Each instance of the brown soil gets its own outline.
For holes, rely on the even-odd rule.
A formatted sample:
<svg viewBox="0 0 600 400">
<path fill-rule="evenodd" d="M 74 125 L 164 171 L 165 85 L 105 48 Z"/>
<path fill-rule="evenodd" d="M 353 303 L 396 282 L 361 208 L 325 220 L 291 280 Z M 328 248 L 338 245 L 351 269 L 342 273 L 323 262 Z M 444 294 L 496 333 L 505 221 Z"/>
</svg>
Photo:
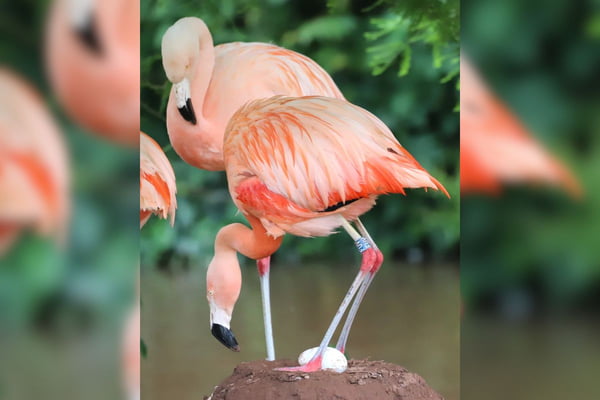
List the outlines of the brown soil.
<svg viewBox="0 0 600 400">
<path fill-rule="evenodd" d="M 264 361 L 256 361 L 239 364 L 234 370 L 232 375 L 222 382 L 206 400 L 279 400 L 284 399 L 305 400 L 393 400 L 415 400 L 420 399 L 443 400 L 443 397 L 428 386 L 424 379 L 400 366 L 380 361 L 358 360 L 350 360 L 348 368 L 343 374 L 327 371 L 320 371 L 309 374 L 275 371 L 274 368 L 298 365 L 292 360 L 279 360 L 274 362 Z"/>
</svg>

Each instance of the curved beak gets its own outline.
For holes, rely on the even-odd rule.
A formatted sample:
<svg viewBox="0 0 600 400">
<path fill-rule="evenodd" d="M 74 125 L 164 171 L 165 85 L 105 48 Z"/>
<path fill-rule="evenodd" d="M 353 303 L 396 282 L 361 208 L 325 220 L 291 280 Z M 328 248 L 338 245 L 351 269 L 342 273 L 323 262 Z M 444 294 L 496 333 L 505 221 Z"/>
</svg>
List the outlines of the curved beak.
<svg viewBox="0 0 600 400">
<path fill-rule="evenodd" d="M 84 45 L 92 52 L 98 55 L 102 54 L 102 47 L 97 28 L 94 9 L 95 4 L 93 0 L 72 0 L 69 5 L 69 16 L 72 27 L 74 33 L 81 42 Z"/>
<path fill-rule="evenodd" d="M 231 330 L 219 324 L 212 324 L 211 331 L 214 337 L 227 347 L 232 350 L 238 352 L 240 351 L 240 349 L 237 341 Z"/>
<path fill-rule="evenodd" d="M 191 99 L 191 93 L 189 81 L 186 77 L 180 82 L 174 84 L 175 96 L 176 104 L 179 112 L 184 119 L 194 125 L 197 123 L 195 113 Z"/>
<path fill-rule="evenodd" d="M 234 335 L 230 329 L 231 314 L 221 307 L 220 308 L 211 298 L 209 301 L 210 311 L 210 318 L 211 332 L 216 339 L 228 348 L 236 352 L 240 351 L 238 343 Z"/>
</svg>

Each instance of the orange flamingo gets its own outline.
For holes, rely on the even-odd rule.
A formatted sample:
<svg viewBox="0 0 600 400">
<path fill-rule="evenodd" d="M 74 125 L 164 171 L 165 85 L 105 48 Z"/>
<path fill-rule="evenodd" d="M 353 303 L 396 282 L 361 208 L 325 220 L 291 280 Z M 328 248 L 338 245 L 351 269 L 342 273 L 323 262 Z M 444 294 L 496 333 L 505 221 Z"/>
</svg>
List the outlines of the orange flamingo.
<svg viewBox="0 0 600 400">
<path fill-rule="evenodd" d="M 140 86 L 140 60 L 139 56 L 140 40 L 139 22 L 140 14 L 140 3 L 136 1 L 104 0 L 57 0 L 53 3 L 48 19 L 46 42 L 46 58 L 49 78 L 58 99 L 70 117 L 85 128 L 105 136 L 111 140 L 137 147 L 140 122 L 139 116 L 140 102 L 139 98 Z"/>
<path fill-rule="evenodd" d="M 214 46 L 210 32 L 202 20 L 194 17 L 187 17 L 179 20 L 166 31 L 162 40 L 162 59 L 166 75 L 173 84 L 167 107 L 167 126 L 171 144 L 182 159 L 191 165 L 202 169 L 219 171 L 225 168 L 223 160 L 223 138 L 226 126 L 234 112 L 249 101 L 279 95 L 298 96 L 319 95 L 343 99 L 343 96 L 327 72 L 311 59 L 298 53 L 274 45 L 262 43 L 230 43 Z M 270 257 L 257 261 L 261 287 L 268 360 L 275 360 L 275 355 L 270 315 L 269 282 Z"/>
<path fill-rule="evenodd" d="M 63 137 L 51 115 L 41 99 L 31 86 L 4 68 L 0 68 L 0 254 L 6 251 L 25 228 L 31 228 L 39 234 L 53 236 L 60 242 L 64 241 L 66 234 L 70 208 L 68 159 Z"/>
<path fill-rule="evenodd" d="M 143 227 L 151 215 L 154 214 L 162 218 L 169 218 L 172 226 L 174 221 L 177 204 L 176 199 L 176 184 L 175 175 L 171 165 L 160 147 L 151 137 L 140 131 L 140 227 Z"/>
<path fill-rule="evenodd" d="M 232 350 L 240 350 L 237 341 L 230 329 L 231 316 L 241 288 L 241 274 L 236 252 L 257 260 L 266 257 L 277 250 L 285 233 L 308 237 L 329 235 L 341 226 L 347 231 L 362 254 L 362 263 L 359 271 L 315 354 L 307 364 L 290 369 L 309 372 L 321 369 L 322 356 L 349 303 L 356 297 L 343 327 L 336 347 L 343 353 L 352 323 L 364 294 L 383 261 L 383 256 L 358 218 L 372 208 L 378 195 L 389 193 L 404 193 L 406 188 L 430 188 L 447 192 L 398 142 L 385 124 L 365 110 L 340 99 L 314 96 L 298 98 L 276 96 L 272 98 L 253 101 L 239 110 L 230 120 L 224 140 L 224 158 L 230 193 L 236 205 L 250 222 L 252 230 L 239 222 L 220 229 L 215 241 L 215 254 L 209 265 L 207 273 L 207 298 L 209 302 L 212 334 Z M 358 233 L 348 222 L 354 220 Z"/>
<path fill-rule="evenodd" d="M 461 195 L 476 192 L 495 195 L 500 193 L 503 183 L 535 182 L 543 182 L 566 187 L 574 196 L 580 196 L 581 189 L 577 181 L 563 165 L 552 157 L 532 136 L 522 124 L 508 109 L 485 85 L 464 55 L 461 60 L 461 95 L 460 130 L 461 134 L 460 155 L 461 170 L 460 177 Z"/>
</svg>

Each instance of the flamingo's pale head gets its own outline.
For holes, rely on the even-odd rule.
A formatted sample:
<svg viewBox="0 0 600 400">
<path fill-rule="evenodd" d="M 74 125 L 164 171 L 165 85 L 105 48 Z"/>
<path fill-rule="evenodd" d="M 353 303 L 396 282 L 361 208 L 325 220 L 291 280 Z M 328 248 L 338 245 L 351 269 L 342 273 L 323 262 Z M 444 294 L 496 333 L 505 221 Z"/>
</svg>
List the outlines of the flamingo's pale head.
<svg viewBox="0 0 600 400">
<path fill-rule="evenodd" d="M 237 341 L 230 328 L 230 323 L 234 307 L 240 293 L 241 287 L 241 274 L 237 257 L 235 251 L 217 251 L 207 270 L 207 298 L 210 309 L 210 325 L 212 334 L 223 344 L 227 347 L 235 351 L 239 351 L 239 346 Z"/>
<path fill-rule="evenodd" d="M 191 99 L 190 83 L 194 78 L 197 66 L 201 59 L 201 53 L 204 47 L 211 47 L 208 51 L 212 51 L 212 40 L 211 36 L 206 42 L 203 37 L 210 34 L 203 21 L 194 17 L 187 17 L 179 20 L 166 30 L 162 38 L 161 49 L 163 65 L 167 78 L 172 82 L 177 107 L 183 118 L 195 125 L 196 119 Z"/>
</svg>

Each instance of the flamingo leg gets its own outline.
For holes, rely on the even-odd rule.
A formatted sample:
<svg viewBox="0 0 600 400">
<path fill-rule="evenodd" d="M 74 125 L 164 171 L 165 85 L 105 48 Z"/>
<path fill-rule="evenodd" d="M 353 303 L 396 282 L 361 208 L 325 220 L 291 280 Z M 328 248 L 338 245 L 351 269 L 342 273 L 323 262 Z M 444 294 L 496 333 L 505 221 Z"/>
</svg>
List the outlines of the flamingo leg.
<svg viewBox="0 0 600 400">
<path fill-rule="evenodd" d="M 358 218 L 355 223 L 362 236 L 366 238 L 371 246 L 377 252 L 377 259 L 371 271 L 369 271 L 368 275 L 361 286 L 351 307 L 339 337 L 336 347 L 340 352 L 344 353 L 349 334 L 351 328 L 359 307 L 376 273 L 383 262 L 383 255 L 360 220 Z"/>
<path fill-rule="evenodd" d="M 323 354 L 340 322 L 347 308 L 359 289 L 365 281 L 377 260 L 377 252 L 368 244 L 368 240 L 360 235 L 344 220 L 343 226 L 354 240 L 362 255 L 362 261 L 360 269 L 343 300 L 323 338 L 316 353 L 308 363 L 302 366 L 283 368 L 277 368 L 277 370 L 295 372 L 313 372 L 321 369 Z"/>
<path fill-rule="evenodd" d="M 259 274 L 261 289 L 262 304 L 265 333 L 265 337 L 267 352 L 267 356 L 266 360 L 271 361 L 275 360 L 275 352 L 272 328 L 271 317 L 270 294 L 270 284 L 269 280 L 270 264 L 270 256 L 257 260 L 257 267 Z"/>
</svg>

